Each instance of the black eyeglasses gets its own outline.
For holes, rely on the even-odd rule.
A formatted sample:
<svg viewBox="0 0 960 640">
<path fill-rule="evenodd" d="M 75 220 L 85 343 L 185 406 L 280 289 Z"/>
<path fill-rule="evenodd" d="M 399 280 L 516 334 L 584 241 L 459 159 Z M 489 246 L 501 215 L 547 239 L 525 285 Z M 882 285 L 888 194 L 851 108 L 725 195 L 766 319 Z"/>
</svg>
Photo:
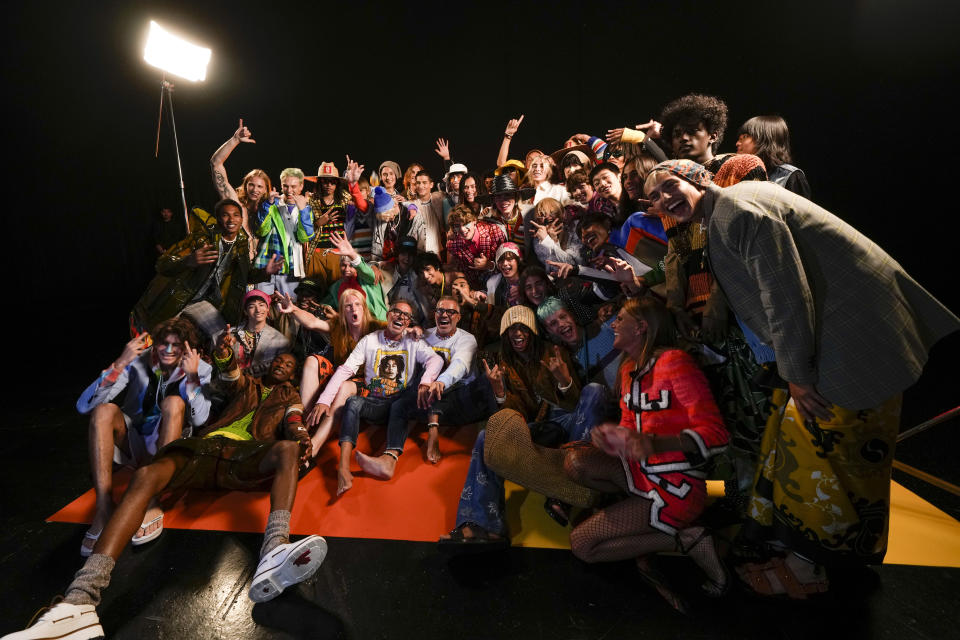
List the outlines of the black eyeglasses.
<svg viewBox="0 0 960 640">
<path fill-rule="evenodd" d="M 400 316 L 404 318 L 409 321 L 412 321 L 413 315 L 409 313 L 396 308 L 389 309 L 389 313 Z"/>
<path fill-rule="evenodd" d="M 435 314 L 444 316 L 448 315 L 452 316 L 453 315 L 457 315 L 461 312 L 455 309 L 439 308 L 435 309 Z"/>
</svg>

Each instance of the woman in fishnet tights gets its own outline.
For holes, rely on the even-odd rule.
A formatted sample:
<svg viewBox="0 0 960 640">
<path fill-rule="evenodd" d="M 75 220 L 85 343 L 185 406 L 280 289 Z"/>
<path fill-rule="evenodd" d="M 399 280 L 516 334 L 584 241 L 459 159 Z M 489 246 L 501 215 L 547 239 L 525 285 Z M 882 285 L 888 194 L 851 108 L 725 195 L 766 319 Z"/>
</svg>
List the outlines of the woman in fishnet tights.
<svg viewBox="0 0 960 640">
<path fill-rule="evenodd" d="M 620 371 L 621 421 L 597 426 L 591 432 L 592 445 L 569 448 L 564 461 L 565 472 L 576 482 L 605 493 L 628 494 L 626 498 L 593 514 L 571 532 L 571 546 L 575 555 L 588 563 L 635 559 L 642 577 L 653 585 L 675 609 L 683 611 L 686 606 L 650 565 L 651 553 L 679 550 L 690 556 L 708 576 L 704 588 L 708 595 L 722 595 L 730 581 L 717 554 L 713 540 L 702 527 L 689 526 L 703 510 L 706 491 L 703 468 L 708 459 L 726 446 L 728 435 L 706 380 L 691 356 L 675 347 L 675 332 L 670 314 L 657 301 L 632 299 L 625 303 L 614 322 L 615 346 L 626 355 Z"/>
</svg>

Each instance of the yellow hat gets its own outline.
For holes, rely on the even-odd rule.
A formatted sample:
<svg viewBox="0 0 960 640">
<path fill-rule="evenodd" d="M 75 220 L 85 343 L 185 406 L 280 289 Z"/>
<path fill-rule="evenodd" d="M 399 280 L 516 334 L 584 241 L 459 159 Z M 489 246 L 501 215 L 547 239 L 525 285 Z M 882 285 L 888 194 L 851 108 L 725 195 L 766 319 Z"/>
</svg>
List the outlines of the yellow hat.
<svg viewBox="0 0 960 640">
<path fill-rule="evenodd" d="M 515 305 L 508 308 L 503 314 L 500 327 L 500 335 L 503 335 L 512 325 L 520 323 L 530 329 L 534 334 L 538 335 L 536 320 L 533 310 L 528 307 L 521 305 Z"/>
</svg>

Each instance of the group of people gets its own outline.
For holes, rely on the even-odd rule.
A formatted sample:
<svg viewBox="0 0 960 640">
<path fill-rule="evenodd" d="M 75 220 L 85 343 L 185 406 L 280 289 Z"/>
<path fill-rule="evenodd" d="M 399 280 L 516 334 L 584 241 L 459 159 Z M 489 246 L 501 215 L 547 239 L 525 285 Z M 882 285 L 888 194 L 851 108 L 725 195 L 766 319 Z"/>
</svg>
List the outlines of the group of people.
<svg viewBox="0 0 960 640">
<path fill-rule="evenodd" d="M 727 106 L 717 97 L 690 93 L 667 104 L 656 121 L 610 129 L 603 137 L 575 133 L 557 151 L 512 153 L 524 116 L 507 122 L 494 169 L 477 172 L 454 160 L 447 140 L 436 141 L 444 172 L 384 160 L 372 173 L 347 156 L 343 172 L 325 160 L 313 177 L 294 167 L 280 172 L 278 192 L 268 173 L 254 168 L 232 187 L 224 165 L 236 147 L 255 141 L 244 123 L 210 158 L 214 184 L 221 198 L 210 213 L 195 207 L 187 236 L 159 255 L 156 275 L 130 314 L 131 341 L 84 392 L 76 407 L 90 418 L 90 455 L 97 500 L 95 517 L 80 546 L 86 560 L 59 603 L 33 626 L 8 638 L 95 637 L 101 631 L 95 609 L 122 548 L 155 540 L 164 527 L 159 495 L 177 489 L 268 490 L 271 507 L 250 598 L 263 602 L 316 572 L 328 549 L 319 535 L 290 542 L 289 521 L 298 483 L 332 433 L 339 438 L 338 496 L 352 489 L 354 460 L 368 478 L 390 479 L 415 424 L 428 429 L 425 462 L 441 464 L 441 428 L 478 423 L 479 427 L 453 530 L 438 541 L 443 549 L 497 550 L 509 545 L 503 490 L 505 478 L 545 494 L 547 514 L 570 531 L 572 553 L 587 562 L 635 559 L 640 575 L 679 611 L 685 599 L 656 567 L 655 553 L 680 550 L 704 570 L 706 594 L 721 597 L 734 582 L 727 565 L 756 593 L 801 599 L 828 590 L 831 567 L 881 561 L 886 548 L 890 477 L 902 392 L 918 378 L 934 342 L 960 327 L 960 320 L 915 282 L 889 255 L 843 220 L 814 203 L 804 172 L 792 164 L 787 124 L 778 115 L 749 118 L 737 132 L 736 153 L 718 153 L 727 128 Z M 711 506 L 739 528 L 732 558 L 721 558 L 704 517 L 707 478 L 723 479 L 726 494 Z M 358 451 L 357 434 L 367 423 L 387 428 L 383 451 Z M 114 462 L 137 469 L 119 505 L 110 495 Z"/>
</svg>

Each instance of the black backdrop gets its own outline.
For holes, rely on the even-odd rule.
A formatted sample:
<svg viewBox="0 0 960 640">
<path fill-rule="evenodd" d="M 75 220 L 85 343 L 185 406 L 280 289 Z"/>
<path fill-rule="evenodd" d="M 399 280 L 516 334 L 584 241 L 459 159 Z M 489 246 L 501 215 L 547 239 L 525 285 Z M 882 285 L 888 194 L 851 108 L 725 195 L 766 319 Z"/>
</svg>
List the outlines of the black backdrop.
<svg viewBox="0 0 960 640">
<path fill-rule="evenodd" d="M 152 158 L 161 74 L 141 61 L 147 23 L 151 17 L 214 50 L 206 83 L 177 82 L 174 100 L 189 204 L 213 205 L 207 160 L 243 116 L 258 144 L 240 146 L 227 165 L 234 182 L 251 167 L 262 167 L 275 177 L 284 166 L 300 166 L 310 174 L 325 159 L 342 166 L 346 152 L 372 169 L 385 159 L 441 166 L 432 149 L 436 136 L 450 138 L 454 158 L 480 170 L 493 164 L 505 120 L 522 113 L 527 116 L 514 141 L 517 154 L 534 146 L 553 151 L 573 132 L 596 133 L 655 117 L 665 102 L 690 90 L 719 94 L 730 106 L 730 126 L 721 150 L 732 150 L 737 127 L 753 114 L 780 113 L 791 125 L 796 163 L 807 171 L 817 201 L 871 236 L 952 309 L 960 310 L 956 273 L 955 85 L 960 58 L 954 3 L 865 0 L 855 3 L 690 3 L 590 2 L 546 4 L 306 3 L 198 3 L 194 2 L 46 3 L 35 9 L 12 9 L 3 42 L 5 156 L 15 169 L 6 187 L 14 195 L 6 210 L 7 285 L 23 306 L 20 347 L 40 338 L 48 355 L 31 366 L 47 368 L 55 352 L 76 354 L 69 380 L 85 380 L 123 343 L 125 315 L 153 271 L 146 233 L 160 203 L 179 203 L 176 167 L 166 123 L 158 159 Z M 956 368 L 946 367 L 936 380 L 955 396 L 936 402 L 956 405 Z"/>
</svg>

